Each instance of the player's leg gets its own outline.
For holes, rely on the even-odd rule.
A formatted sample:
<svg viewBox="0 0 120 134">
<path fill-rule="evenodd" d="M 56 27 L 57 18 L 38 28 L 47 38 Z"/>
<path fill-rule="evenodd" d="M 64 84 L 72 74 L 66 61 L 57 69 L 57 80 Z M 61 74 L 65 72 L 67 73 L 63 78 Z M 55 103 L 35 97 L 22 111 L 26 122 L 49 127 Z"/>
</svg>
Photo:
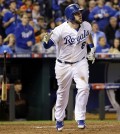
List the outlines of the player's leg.
<svg viewBox="0 0 120 134">
<path fill-rule="evenodd" d="M 55 116 L 57 123 L 58 123 L 56 127 L 57 127 L 58 130 L 61 130 L 62 129 L 61 125 L 62 126 L 64 125 L 62 124 L 65 117 L 65 110 L 68 103 L 69 95 L 69 91 L 71 84 L 72 78 L 71 65 L 66 64 L 62 64 L 58 62 L 56 62 L 55 70 L 56 76 L 58 87 L 57 93 L 57 97 L 55 109 Z M 58 129 L 59 128 L 61 129 Z"/>
<path fill-rule="evenodd" d="M 86 106 L 88 101 L 89 91 L 89 86 L 88 81 L 89 75 L 88 64 L 86 60 L 87 59 L 83 60 L 79 63 L 76 66 L 74 72 L 74 80 L 76 84 L 76 88 L 78 89 L 76 96 L 75 109 L 75 120 L 78 121 L 78 127 L 81 128 L 85 128 L 85 122 Z"/>
</svg>

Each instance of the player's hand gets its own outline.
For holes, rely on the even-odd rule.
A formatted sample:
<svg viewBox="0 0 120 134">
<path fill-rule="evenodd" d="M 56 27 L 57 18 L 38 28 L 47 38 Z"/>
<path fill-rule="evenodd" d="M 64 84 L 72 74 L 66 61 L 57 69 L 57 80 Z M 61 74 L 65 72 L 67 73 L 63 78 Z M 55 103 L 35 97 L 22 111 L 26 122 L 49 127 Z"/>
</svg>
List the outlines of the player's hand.
<svg viewBox="0 0 120 134">
<path fill-rule="evenodd" d="M 91 50 L 88 54 L 87 56 L 88 60 L 92 61 L 92 65 L 95 61 L 95 48 L 91 48 Z"/>
<path fill-rule="evenodd" d="M 13 17 L 8 21 L 11 23 L 15 21 L 15 17 Z"/>
<path fill-rule="evenodd" d="M 42 41 L 46 43 L 47 44 L 50 38 L 53 33 L 53 32 L 49 33 L 46 33 L 44 36 Z"/>
<path fill-rule="evenodd" d="M 27 44 L 28 47 L 31 47 L 33 45 L 32 41 L 28 41 Z"/>
</svg>

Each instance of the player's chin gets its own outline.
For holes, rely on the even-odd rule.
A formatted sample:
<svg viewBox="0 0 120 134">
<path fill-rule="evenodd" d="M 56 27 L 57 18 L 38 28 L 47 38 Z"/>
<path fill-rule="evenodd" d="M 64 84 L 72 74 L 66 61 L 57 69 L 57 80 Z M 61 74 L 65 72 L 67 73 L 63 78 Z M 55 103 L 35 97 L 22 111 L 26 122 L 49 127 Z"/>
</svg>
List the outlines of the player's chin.
<svg viewBox="0 0 120 134">
<path fill-rule="evenodd" d="M 79 19 L 79 22 L 82 23 L 82 19 L 83 18 Z"/>
<path fill-rule="evenodd" d="M 81 24 L 83 22 L 80 20 L 76 20 L 75 23 L 77 24 Z"/>
</svg>

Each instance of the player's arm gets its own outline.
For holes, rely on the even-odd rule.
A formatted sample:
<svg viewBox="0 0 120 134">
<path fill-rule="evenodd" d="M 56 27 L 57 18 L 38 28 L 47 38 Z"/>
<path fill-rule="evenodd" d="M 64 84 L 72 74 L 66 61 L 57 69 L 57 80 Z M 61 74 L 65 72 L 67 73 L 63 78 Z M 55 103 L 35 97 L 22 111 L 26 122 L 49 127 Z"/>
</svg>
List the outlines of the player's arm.
<svg viewBox="0 0 120 134">
<path fill-rule="evenodd" d="M 87 56 L 88 60 L 92 61 L 92 65 L 94 63 L 95 59 L 95 48 L 93 42 L 93 40 L 91 34 L 88 36 L 87 43 L 89 46 L 91 50 L 88 54 Z"/>
<path fill-rule="evenodd" d="M 50 38 L 52 34 L 53 33 L 48 34 L 47 32 L 44 36 L 42 42 L 43 40 L 43 44 L 44 48 L 48 49 L 49 48 L 52 46 L 54 46 L 54 43 Z"/>
</svg>

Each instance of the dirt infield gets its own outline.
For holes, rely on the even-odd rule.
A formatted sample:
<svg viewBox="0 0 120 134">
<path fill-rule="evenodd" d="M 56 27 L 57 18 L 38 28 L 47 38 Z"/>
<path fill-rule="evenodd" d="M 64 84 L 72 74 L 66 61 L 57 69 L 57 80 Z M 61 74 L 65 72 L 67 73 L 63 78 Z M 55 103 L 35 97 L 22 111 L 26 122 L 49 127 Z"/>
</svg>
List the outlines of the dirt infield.
<svg viewBox="0 0 120 134">
<path fill-rule="evenodd" d="M 64 128 L 62 132 L 57 132 L 55 128 L 55 122 L 51 121 L 39 121 L 35 122 L 27 121 L 7 122 L 1 122 L 0 125 L 0 134 L 55 134 L 59 133 L 64 134 L 120 134 L 120 122 L 118 121 L 98 121 L 93 120 L 95 121 L 86 121 L 87 126 L 86 129 L 82 130 L 78 129 L 75 121 L 65 121 L 64 124 L 65 124 Z"/>
</svg>

